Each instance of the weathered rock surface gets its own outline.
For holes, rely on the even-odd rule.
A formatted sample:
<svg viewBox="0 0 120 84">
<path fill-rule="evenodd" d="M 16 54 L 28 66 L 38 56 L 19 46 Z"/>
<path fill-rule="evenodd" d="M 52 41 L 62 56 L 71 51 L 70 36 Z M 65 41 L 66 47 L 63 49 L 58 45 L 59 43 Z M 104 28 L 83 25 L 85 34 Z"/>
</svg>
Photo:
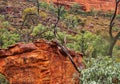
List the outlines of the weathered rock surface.
<svg viewBox="0 0 120 84">
<path fill-rule="evenodd" d="M 115 0 L 52 0 L 54 2 L 60 1 L 61 2 L 65 5 L 70 5 L 75 3 L 73 2 L 77 3 L 76 2 L 80 4 L 83 8 L 85 11 L 97 10 L 102 11 L 114 11 L 115 7 Z M 34 0 L 17 0 L 18 1 L 19 1 L 19 3 L 27 1 L 32 1 Z M 17 1 L 15 0 L 7 0 L 11 2 L 8 3 L 15 1 L 13 2 Z M 51 2 L 51 0 L 42 0 L 43 1 Z M 119 7 L 119 14 L 120 12 L 120 5 Z"/>
<path fill-rule="evenodd" d="M 59 1 L 60 1 L 66 4 L 77 2 L 78 3 L 82 6 L 85 11 L 97 10 L 102 11 L 100 10 L 105 11 L 113 11 L 115 7 L 115 0 L 58 0 Z M 57 0 L 54 0 L 52 1 L 57 2 Z M 47 0 L 49 3 L 51 0 Z"/>
<path fill-rule="evenodd" d="M 85 7 L 86 11 L 89 11 L 93 9 L 98 10 L 109 11 L 114 10 L 115 6 L 115 0 L 74 0 L 79 3 Z"/>
<path fill-rule="evenodd" d="M 10 84 L 78 84 L 75 79 L 74 81 L 73 78 L 73 74 L 76 73 L 77 73 L 75 69 L 69 59 L 63 51 L 57 46 L 55 42 L 49 42 L 44 40 L 40 40 L 33 43 L 23 44 L 25 43 L 19 43 L 9 47 L 8 49 L 1 49 L 0 52 L 0 73 L 4 74 L 8 79 L 10 82 Z M 76 64 L 80 67 L 81 65 L 81 60 L 82 58 L 80 54 L 78 53 L 72 52 L 74 51 L 69 51 L 73 58 Z"/>
</svg>

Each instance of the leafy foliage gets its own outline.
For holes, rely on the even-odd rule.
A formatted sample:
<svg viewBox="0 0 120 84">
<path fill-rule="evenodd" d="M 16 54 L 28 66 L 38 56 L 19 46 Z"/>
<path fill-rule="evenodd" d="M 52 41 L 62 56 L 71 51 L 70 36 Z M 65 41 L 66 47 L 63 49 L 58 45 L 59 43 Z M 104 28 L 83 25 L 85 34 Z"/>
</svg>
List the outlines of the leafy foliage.
<svg viewBox="0 0 120 84">
<path fill-rule="evenodd" d="M 60 21 L 59 19 L 57 26 L 56 24 L 57 34 L 57 38 L 60 42 L 61 44 L 65 44 L 68 48 L 84 53 L 86 57 L 84 62 L 86 66 L 86 69 L 83 69 L 81 75 L 80 80 L 81 80 L 83 84 L 111 84 L 116 83 L 114 84 L 119 84 L 120 76 L 120 59 L 116 59 L 105 57 L 104 57 L 107 53 L 107 51 L 109 47 L 108 40 L 107 42 L 108 38 L 103 38 L 104 35 L 107 36 L 106 34 L 102 35 L 98 35 L 93 33 L 93 31 L 96 31 L 97 29 L 101 30 L 97 32 L 102 32 L 103 30 L 101 27 L 105 26 L 109 23 L 105 24 L 103 24 L 107 21 L 103 21 L 104 18 L 100 19 L 102 18 L 94 17 L 96 18 L 91 17 L 92 19 L 84 17 L 85 16 L 102 16 L 109 17 L 113 14 L 104 14 L 103 11 L 98 11 L 94 10 L 94 7 L 90 12 L 86 12 L 82 10 L 81 11 L 82 7 L 78 4 L 73 4 L 73 5 L 70 10 L 65 10 L 65 7 L 56 5 L 55 6 L 52 2 L 49 4 L 45 2 L 40 1 L 39 5 L 40 7 L 40 12 L 38 16 L 37 14 L 37 10 L 36 6 L 24 9 L 22 15 L 22 19 L 25 20 L 24 24 L 24 25 L 18 32 L 16 27 L 15 29 L 11 26 L 8 21 L 6 21 L 3 15 L 0 15 L 0 47 L 2 48 L 6 48 L 6 47 L 19 41 L 19 40 L 21 41 L 30 42 L 39 39 L 44 39 L 51 40 L 55 38 L 53 28 L 55 24 L 57 21 L 56 20 L 59 15 Z M 120 56 L 120 48 L 119 46 L 115 46 L 114 50 L 115 56 Z M 86 20 L 88 21 L 86 27 L 87 25 L 86 29 L 89 28 L 88 30 L 92 31 L 92 32 L 86 31 L 84 33 L 80 32 L 81 26 L 83 30 L 85 28 Z M 73 35 L 68 32 L 67 28 L 71 30 L 78 31 L 76 32 L 78 33 Z M 117 32 L 119 30 L 118 26 L 115 25 L 114 29 L 113 27 L 113 32 Z M 34 15 L 30 16 L 25 21 L 26 18 L 24 17 L 28 14 L 36 14 L 35 18 Z M 39 22 L 34 24 L 32 22 Z M 116 17 L 119 18 L 120 14 Z M 36 20 L 38 19 L 42 20 L 40 21 Z M 47 25 L 47 22 L 51 23 Z M 93 27 L 96 25 L 95 29 Z M 17 33 L 14 31 L 15 30 L 17 31 Z M 90 21 L 94 20 L 94 22 Z M 64 27 L 62 26 L 60 25 L 64 25 Z M 20 40 L 20 38 L 24 39 Z M 40 18 L 37 17 L 41 16 L 40 17 Z M 27 24 L 27 28 L 25 26 L 26 26 Z M 97 26 L 100 25 L 100 27 Z M 1 78 L 0 81 L 2 81 Z M 60 14 L 59 12 L 60 9 Z M 65 29 L 66 31 L 63 30 Z M 20 33 L 19 35 L 17 34 Z"/>
<path fill-rule="evenodd" d="M 52 24 L 50 28 L 45 26 L 41 24 L 38 24 L 38 26 L 35 26 L 33 30 L 32 36 L 34 37 L 48 39 L 46 40 L 50 40 L 54 39 L 54 34 L 52 28 L 53 25 Z M 68 36 L 66 37 L 70 36 L 64 32 L 60 32 L 59 28 L 58 31 L 58 35 L 59 35 L 58 39 L 62 42 L 64 38 L 64 36 Z"/>
<path fill-rule="evenodd" d="M 37 14 L 37 8 L 35 7 L 32 7 L 24 9 L 22 15 L 23 13 L 22 18 L 24 19 L 27 14 Z"/>
<path fill-rule="evenodd" d="M 107 45 L 108 45 L 107 41 L 105 41 L 102 37 L 95 34 L 93 34 L 90 32 L 86 31 L 83 36 L 82 38 L 82 33 L 78 34 L 79 35 L 74 36 L 74 43 L 68 44 L 67 44 L 69 48 L 72 48 L 77 51 L 82 51 L 82 50 L 81 46 L 84 45 L 86 55 L 89 56 L 93 56 L 93 57 L 101 55 L 105 55 L 107 53 L 106 49 L 107 51 Z M 84 38 L 84 44 L 81 43 Z M 97 45 L 100 44 L 102 45 Z"/>
<path fill-rule="evenodd" d="M 72 15 L 67 15 L 64 20 L 64 22 L 65 22 L 67 27 L 71 28 L 75 28 L 80 24 L 78 23 L 82 20 L 80 19 L 76 16 Z"/>
<path fill-rule="evenodd" d="M 81 74 L 80 79 L 82 84 L 119 84 L 120 82 L 120 62 L 116 62 L 116 59 L 112 58 L 109 58 L 108 56 L 106 57 L 90 58 L 89 58 L 85 64 L 86 64 L 86 69 L 81 70 Z"/>
<path fill-rule="evenodd" d="M 82 6 L 80 4 L 76 3 L 72 5 L 70 11 L 69 9 L 69 13 L 78 14 L 85 12 L 82 10 Z"/>
<path fill-rule="evenodd" d="M 49 3 L 44 2 L 40 2 L 40 7 L 45 10 L 52 12 L 56 12 L 55 11 L 56 8 L 55 8 L 53 3 L 47 4 Z"/>
<path fill-rule="evenodd" d="M 102 55 L 106 55 L 108 46 L 108 42 L 105 40 L 99 35 L 94 34 L 88 31 L 87 31 L 83 34 L 80 32 L 79 34 L 73 35 L 67 33 L 67 32 L 63 31 L 61 32 L 58 27 L 58 37 L 57 35 L 58 41 L 59 39 L 61 43 L 64 43 L 64 39 L 66 38 L 66 45 L 67 47 L 76 51 L 80 51 L 81 53 L 82 49 L 81 46 L 84 45 L 86 55 L 89 56 L 95 57 L 96 56 Z M 45 26 L 41 24 L 37 25 L 39 26 L 35 26 L 35 28 L 33 30 L 32 36 L 36 38 L 37 39 L 43 38 L 49 40 L 55 39 L 54 38 L 54 34 L 52 29 L 52 25 L 50 28 Z M 84 40 L 84 42 L 82 45 L 82 40 Z M 97 45 L 100 44 L 102 45 Z"/>
<path fill-rule="evenodd" d="M 9 82 L 5 77 L 4 75 L 0 74 L 0 84 L 9 84 Z"/>
<path fill-rule="evenodd" d="M 12 31 L 10 31 L 14 28 L 11 28 L 11 26 L 8 21 L 6 21 L 4 20 L 4 16 L 1 15 L 0 18 L 1 18 L 0 21 L 1 22 L 0 25 L 1 26 L 0 31 L 0 46 L 1 48 L 5 48 L 10 45 L 16 43 L 18 40 L 19 42 L 19 35 L 15 33 Z"/>
<path fill-rule="evenodd" d="M 49 12 L 54 15 L 54 14 L 58 13 L 58 6 L 56 5 L 52 2 L 48 4 L 49 3 L 44 2 L 40 2 L 40 7 L 45 10 Z M 64 14 L 66 14 L 66 11 L 64 6 L 61 6 L 61 12 L 62 10 L 61 17 L 65 17 Z"/>
<path fill-rule="evenodd" d="M 19 42 L 19 35 L 14 33 L 12 33 L 5 29 L 1 30 L 0 31 L 0 36 L 1 34 L 0 39 L 1 47 L 4 48 L 8 47 L 10 45 L 15 44 L 18 40 Z"/>
</svg>

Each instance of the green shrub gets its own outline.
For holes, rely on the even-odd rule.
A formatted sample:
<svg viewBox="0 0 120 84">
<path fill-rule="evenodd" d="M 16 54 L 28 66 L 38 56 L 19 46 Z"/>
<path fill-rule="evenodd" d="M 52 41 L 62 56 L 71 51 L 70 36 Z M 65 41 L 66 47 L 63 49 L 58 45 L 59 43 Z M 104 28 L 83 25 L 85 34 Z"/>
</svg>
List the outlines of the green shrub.
<svg viewBox="0 0 120 84">
<path fill-rule="evenodd" d="M 12 28 L 12 27 L 9 23 L 8 21 L 5 21 L 4 16 L 0 15 L 0 48 L 5 48 L 12 44 L 13 44 L 19 41 L 19 35 L 14 32 L 13 29 L 15 28 Z"/>
<path fill-rule="evenodd" d="M 25 19 L 25 16 L 29 14 L 37 14 L 37 8 L 35 7 L 29 7 L 31 8 L 26 8 L 24 9 L 22 14 L 22 18 Z"/>
<path fill-rule="evenodd" d="M 81 70 L 80 81 L 81 83 L 79 84 L 120 84 L 120 62 L 115 62 L 117 61 L 113 58 L 109 58 L 108 56 L 105 57 L 101 56 L 103 57 L 91 58 L 88 60 L 87 61 L 85 64 L 86 65 L 86 69 Z"/>
<path fill-rule="evenodd" d="M 9 28 L 10 25 L 8 21 L 3 21 L 5 22 L 2 22 L 3 27 L 5 28 Z"/>
<path fill-rule="evenodd" d="M 5 17 L 3 16 L 5 15 L 0 15 L 0 20 L 3 21 Z"/>
<path fill-rule="evenodd" d="M 107 54 L 108 46 L 108 42 L 100 36 L 92 33 L 88 31 L 87 30 L 84 34 L 80 33 L 75 35 L 72 35 L 62 31 L 62 32 L 58 29 L 60 28 L 57 28 L 58 36 L 57 35 L 58 41 L 59 39 L 61 43 L 64 43 L 64 39 L 66 36 L 66 45 L 67 47 L 76 51 L 78 51 L 82 52 L 83 48 L 84 50 L 84 51 L 86 55 L 86 56 L 90 56 L 94 57 L 102 55 L 106 55 Z M 35 37 L 36 39 L 40 39 L 43 38 L 49 40 L 50 40 L 54 39 L 54 35 L 52 26 L 49 28 L 41 24 L 39 24 L 39 25 L 35 27 L 32 34 L 34 38 Z M 82 40 L 84 40 L 84 43 L 82 43 Z"/>
<path fill-rule="evenodd" d="M 53 3 L 52 2 L 48 4 L 49 3 L 43 2 L 41 2 L 40 5 L 41 8 L 45 9 L 45 10 L 50 12 L 51 14 L 55 15 L 56 14 L 57 16 L 58 11 L 58 7 L 61 5 L 56 5 Z M 62 18 L 66 17 L 63 15 L 66 14 L 66 11 L 64 6 L 61 6 L 61 8 L 60 13 L 61 11 L 60 15 L 60 19 L 62 16 Z"/>
<path fill-rule="evenodd" d="M 56 9 L 54 4 L 52 3 L 49 4 L 45 2 L 40 2 L 40 6 L 41 8 L 47 10 L 45 11 L 55 12 Z"/>
<path fill-rule="evenodd" d="M 82 18 L 76 15 L 77 16 L 73 15 L 69 15 L 69 14 L 64 18 L 64 22 L 68 28 L 70 28 L 74 29 L 81 25 L 82 26 L 84 26 L 86 22 L 86 19 L 84 18 Z"/>
<path fill-rule="evenodd" d="M 120 18 L 120 14 L 119 13 L 116 17 L 118 20 Z"/>
<path fill-rule="evenodd" d="M 113 28 L 114 33 L 115 32 L 119 31 L 119 27 L 115 26 Z"/>
<path fill-rule="evenodd" d="M 1 29 L 0 32 L 0 46 L 1 48 L 5 48 L 9 46 L 10 45 L 15 44 L 18 40 L 19 42 L 19 35 L 15 33 L 10 32 L 6 29 Z"/>
<path fill-rule="evenodd" d="M 78 14 L 82 13 L 83 12 L 82 7 L 80 4 L 76 3 L 72 5 L 70 11 L 69 9 L 69 13 Z"/>
<path fill-rule="evenodd" d="M 92 56 L 93 57 L 101 55 L 106 55 L 107 54 L 108 42 L 105 40 L 100 36 L 92 33 L 88 31 L 86 31 L 83 36 L 82 33 L 78 34 L 77 35 L 73 37 L 73 41 L 72 42 L 67 44 L 68 47 L 75 50 L 76 51 L 80 51 L 81 53 L 82 49 L 82 48 L 80 47 L 84 45 L 84 49 L 86 50 L 84 50 L 87 56 Z M 84 40 L 84 42 L 82 45 L 82 40 Z"/>
<path fill-rule="evenodd" d="M 40 7 L 44 9 L 48 9 L 49 5 L 48 3 L 44 2 L 40 2 Z"/>
<path fill-rule="evenodd" d="M 38 24 L 39 25 L 34 27 L 32 34 L 33 36 L 38 37 L 38 39 L 43 38 L 48 40 L 51 40 L 54 39 L 54 33 L 53 33 L 53 29 L 52 28 L 53 25 L 52 24 L 50 28 L 47 27 L 41 24 Z M 57 33 L 58 33 L 58 35 L 59 35 L 57 38 L 58 38 L 58 40 L 60 40 L 61 44 L 65 36 L 68 38 L 72 37 L 72 35 L 68 35 L 66 32 L 60 32 L 59 28 L 57 28 Z M 59 37 L 59 36 L 61 36 Z"/>
<path fill-rule="evenodd" d="M 4 75 L 0 74 L 0 84 L 9 84 L 9 82 L 5 77 Z"/>
<path fill-rule="evenodd" d="M 36 37 L 36 39 L 40 39 L 43 38 L 48 40 L 52 40 L 54 37 L 54 35 L 50 28 L 47 27 L 41 24 L 38 24 L 38 25 L 34 27 L 32 34 L 33 37 Z"/>
<path fill-rule="evenodd" d="M 78 20 L 80 19 L 76 16 L 72 15 L 69 15 L 65 17 L 64 21 L 67 27 L 70 28 L 76 28 L 78 26 L 79 22 Z"/>
</svg>

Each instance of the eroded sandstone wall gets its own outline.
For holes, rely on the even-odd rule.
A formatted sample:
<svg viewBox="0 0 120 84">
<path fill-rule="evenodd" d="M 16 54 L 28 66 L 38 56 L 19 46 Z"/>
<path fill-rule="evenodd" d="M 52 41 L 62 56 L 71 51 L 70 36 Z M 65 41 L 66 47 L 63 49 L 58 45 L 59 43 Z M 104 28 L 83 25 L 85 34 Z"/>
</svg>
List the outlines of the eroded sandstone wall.
<svg viewBox="0 0 120 84">
<path fill-rule="evenodd" d="M 76 2 L 80 4 L 83 8 L 85 11 L 90 11 L 94 9 L 94 10 L 98 10 L 102 11 L 100 10 L 105 11 L 113 11 L 115 7 L 115 0 L 58 0 L 59 1 L 64 2 L 62 3 L 68 4 L 72 2 Z M 57 0 L 54 0 L 52 1 L 57 2 Z M 50 2 L 50 0 L 46 0 L 49 2 Z"/>
<path fill-rule="evenodd" d="M 86 11 L 90 11 L 92 9 L 98 10 L 109 11 L 114 10 L 115 4 L 115 0 L 74 0 L 79 3 L 85 7 Z"/>
<path fill-rule="evenodd" d="M 43 40 L 41 40 L 36 42 L 27 44 L 21 43 L 19 43 L 9 47 L 8 49 L 1 49 L 0 52 L 0 73 L 4 74 L 8 79 L 10 82 L 10 84 L 79 84 L 75 81 L 77 80 L 73 80 L 73 74 L 76 73 L 77 73 L 75 69 L 66 55 L 56 44 L 55 42 L 50 42 Z M 80 54 L 78 53 L 72 52 L 74 51 L 69 51 L 72 56 L 74 60 L 77 65 L 77 66 L 81 67 L 81 62 L 82 58 Z"/>
</svg>

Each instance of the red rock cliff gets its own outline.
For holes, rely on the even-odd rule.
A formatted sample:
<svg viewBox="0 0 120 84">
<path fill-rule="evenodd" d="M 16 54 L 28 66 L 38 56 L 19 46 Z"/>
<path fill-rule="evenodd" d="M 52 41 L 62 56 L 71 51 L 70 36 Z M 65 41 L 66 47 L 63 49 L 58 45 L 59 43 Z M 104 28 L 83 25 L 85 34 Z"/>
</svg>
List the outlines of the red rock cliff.
<svg viewBox="0 0 120 84">
<path fill-rule="evenodd" d="M 89 11 L 92 9 L 97 10 L 109 11 L 113 11 L 115 6 L 115 0 L 58 0 L 59 1 L 64 2 L 62 3 L 68 4 L 72 2 L 76 2 L 80 4 L 80 5 L 84 7 L 84 10 Z M 57 2 L 57 0 L 53 0 L 55 2 Z M 46 1 L 50 2 L 50 0 L 48 0 Z"/>
<path fill-rule="evenodd" d="M 115 6 L 115 0 L 74 0 L 77 2 L 84 6 L 85 6 L 86 10 L 86 11 L 90 11 L 92 9 L 98 10 L 109 11 L 114 10 Z"/>
<path fill-rule="evenodd" d="M 0 73 L 4 74 L 8 79 L 10 82 L 10 84 L 79 84 L 74 82 L 76 82 L 77 81 L 73 80 L 73 74 L 77 72 L 76 71 L 75 69 L 68 58 L 64 53 L 56 44 L 57 43 L 52 42 L 48 42 L 48 41 L 41 40 L 33 43 L 26 44 L 20 43 L 10 47 L 8 49 L 0 50 Z M 70 51 L 70 53 L 72 56 L 76 64 L 80 66 L 81 62 L 81 58 L 82 58 L 80 54 Z"/>
</svg>

